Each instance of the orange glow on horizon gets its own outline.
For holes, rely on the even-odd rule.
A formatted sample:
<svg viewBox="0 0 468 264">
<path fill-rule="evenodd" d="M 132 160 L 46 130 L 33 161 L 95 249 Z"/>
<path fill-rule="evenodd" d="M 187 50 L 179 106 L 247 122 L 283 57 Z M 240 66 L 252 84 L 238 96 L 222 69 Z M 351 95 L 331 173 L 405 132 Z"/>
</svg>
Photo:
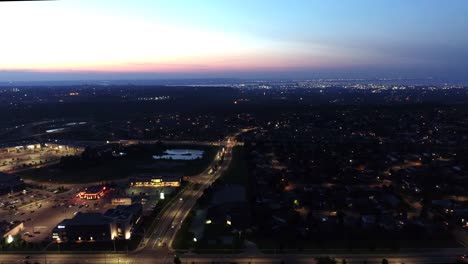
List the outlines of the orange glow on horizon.
<svg viewBox="0 0 468 264">
<path fill-rule="evenodd" d="M 107 62 L 97 61 L 78 63 L 46 63 L 38 65 L 22 66 L 3 68 L 3 70 L 12 70 L 42 72 L 112 72 L 119 73 L 123 72 L 136 73 L 151 73 L 155 72 L 162 73 L 193 72 L 254 71 L 281 71 L 295 69 L 334 68 L 333 60 L 327 60 L 323 58 L 310 59 L 306 61 L 302 58 L 295 56 L 288 58 L 260 55 L 249 55 L 247 54 L 242 57 L 238 56 L 234 57 L 225 56 L 224 60 L 214 57 L 180 59 L 180 61 L 175 60 L 168 62 Z"/>
<path fill-rule="evenodd" d="M 295 69 L 306 69 L 333 67 L 337 64 L 343 64 L 343 54 L 323 46 L 303 46 L 286 42 L 260 38 L 256 36 L 222 31 L 211 31 L 196 27 L 165 24 L 160 22 L 139 20 L 88 13 L 84 13 L 62 8 L 45 8 L 39 13 L 33 9 L 21 9 L 16 6 L 8 6 L 0 11 L 0 24 L 12 24 L 16 26 L 3 28 L 1 33 L 9 39 L 0 44 L 0 70 L 44 72 L 117 72 L 166 73 L 187 72 L 194 73 L 236 71 L 279 71 Z M 346 61 L 353 62 L 351 57 Z"/>
</svg>

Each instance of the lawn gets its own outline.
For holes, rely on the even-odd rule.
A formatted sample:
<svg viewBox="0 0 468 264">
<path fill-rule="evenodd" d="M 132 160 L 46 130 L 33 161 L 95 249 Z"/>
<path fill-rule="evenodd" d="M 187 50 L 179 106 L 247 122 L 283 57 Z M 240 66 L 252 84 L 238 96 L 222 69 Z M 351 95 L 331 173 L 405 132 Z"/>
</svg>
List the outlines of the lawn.
<svg viewBox="0 0 468 264">
<path fill-rule="evenodd" d="M 200 149 L 206 151 L 202 159 L 186 161 L 166 160 L 156 161 L 151 158 L 151 155 L 143 156 L 130 156 L 118 157 L 90 165 L 71 168 L 64 168 L 61 164 L 57 164 L 46 167 L 36 169 L 28 170 L 18 173 L 23 178 L 46 182 L 63 183 L 81 183 L 107 181 L 122 179 L 138 173 L 179 173 L 186 176 L 196 175 L 206 169 L 214 158 L 219 147 L 209 146 L 196 146 L 196 149 Z M 178 145 L 177 148 L 195 148 L 195 146 L 182 146 Z M 167 148 L 171 148 L 176 146 L 167 146 Z"/>
<path fill-rule="evenodd" d="M 457 242 L 449 238 L 445 239 L 423 239 L 401 240 L 387 240 L 383 239 L 379 240 L 374 239 L 370 240 L 323 240 L 319 242 L 314 242 L 280 243 L 277 241 L 256 239 L 252 239 L 257 245 L 261 251 L 268 254 L 281 253 L 315 253 L 319 252 L 328 253 L 344 252 L 349 253 L 362 253 L 395 252 L 408 250 L 410 249 L 453 248 L 462 247 Z"/>
<path fill-rule="evenodd" d="M 238 184 L 246 186 L 248 183 L 248 169 L 246 160 L 245 149 L 241 146 L 237 146 L 233 148 L 232 159 L 231 163 L 229 167 L 223 175 L 219 178 L 218 183 L 223 184 Z"/>
<path fill-rule="evenodd" d="M 123 252 L 129 252 L 135 250 L 139 244 L 142 238 L 142 235 L 135 235 L 129 240 L 102 241 L 96 242 L 88 243 L 52 243 L 47 247 L 46 251 L 55 252 L 71 252 L 69 251 L 78 252 L 82 251 L 85 252 L 113 252 L 113 251 L 122 253 Z"/>
<path fill-rule="evenodd" d="M 194 247 L 195 243 L 193 240 L 194 234 L 191 232 L 189 230 L 194 215 L 193 211 L 191 211 L 181 226 L 176 235 L 173 242 L 172 247 L 176 249 L 189 249 L 190 247 Z"/>
</svg>

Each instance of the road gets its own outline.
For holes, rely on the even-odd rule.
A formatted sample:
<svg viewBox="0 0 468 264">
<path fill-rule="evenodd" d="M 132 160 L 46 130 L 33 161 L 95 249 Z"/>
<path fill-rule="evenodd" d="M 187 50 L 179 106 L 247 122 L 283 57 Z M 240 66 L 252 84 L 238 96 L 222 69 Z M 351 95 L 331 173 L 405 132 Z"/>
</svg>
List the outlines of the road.
<svg viewBox="0 0 468 264">
<path fill-rule="evenodd" d="M 219 141 L 173 141 L 161 140 L 163 141 L 157 140 L 121 140 L 117 141 L 112 141 L 108 143 L 118 143 L 125 146 L 129 145 L 140 144 L 155 144 L 160 142 L 164 144 L 171 145 L 200 145 L 215 146 L 219 146 L 223 144 L 225 142 Z"/>
<path fill-rule="evenodd" d="M 173 256 L 169 255 L 164 259 L 154 253 L 147 251 L 143 251 L 136 254 L 69 254 L 48 254 L 32 255 L 27 260 L 23 255 L 7 254 L 0 255 L 0 263 L 24 263 L 25 260 L 31 263 L 50 264 L 80 264 L 84 263 L 109 264 L 166 264 L 173 263 Z M 439 250 L 416 253 L 404 253 L 388 255 L 382 254 L 330 255 L 340 262 L 345 258 L 347 263 L 359 263 L 378 264 L 382 263 L 382 259 L 386 258 L 390 264 L 399 264 L 403 263 L 408 264 L 433 263 L 455 263 L 457 254 L 461 254 L 464 249 L 439 249 Z M 199 255 L 180 257 L 182 263 L 193 264 L 231 263 L 244 264 L 250 263 L 253 264 L 278 264 L 282 263 L 289 264 L 295 263 L 302 264 L 312 264 L 316 263 L 316 258 L 326 256 L 325 255 L 250 255 L 238 254 L 240 255 Z"/>
</svg>

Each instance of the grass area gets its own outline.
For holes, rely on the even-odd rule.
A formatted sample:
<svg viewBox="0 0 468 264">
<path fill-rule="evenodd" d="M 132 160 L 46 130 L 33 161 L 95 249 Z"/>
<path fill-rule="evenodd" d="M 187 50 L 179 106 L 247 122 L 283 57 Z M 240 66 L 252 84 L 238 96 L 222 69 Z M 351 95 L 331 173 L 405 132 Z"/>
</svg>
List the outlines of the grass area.
<svg viewBox="0 0 468 264">
<path fill-rule="evenodd" d="M 172 247 L 176 249 L 188 249 L 195 246 L 195 242 L 193 240 L 194 235 L 193 233 L 189 231 L 190 226 L 194 217 L 194 213 L 195 212 L 191 211 L 181 226 L 176 235 L 173 242 Z"/>
<path fill-rule="evenodd" d="M 36 243 L 29 243 L 24 240 L 20 236 L 16 235 L 14 239 L 14 242 L 10 244 L 7 244 L 4 239 L 1 240 L 0 245 L 0 252 L 35 252 L 43 250 L 43 249 L 47 244 L 46 242 Z"/>
<path fill-rule="evenodd" d="M 240 234 L 236 232 L 234 234 L 232 228 L 224 223 L 220 223 L 216 224 L 205 225 L 204 237 L 196 244 L 194 250 L 201 253 L 204 252 L 208 253 L 212 252 L 215 253 L 220 251 L 233 252 L 238 252 L 243 249 L 243 239 Z M 222 237 L 226 237 L 232 239 L 232 243 L 224 244 Z"/>
<path fill-rule="evenodd" d="M 65 170 L 61 168 L 59 164 L 41 168 L 25 171 L 18 173 L 23 178 L 46 182 L 63 183 L 80 183 L 115 180 L 128 177 L 135 165 L 134 161 L 128 159 L 124 160 L 115 160 L 102 164 L 89 167 L 84 167 L 74 170 Z"/>
<path fill-rule="evenodd" d="M 129 252 L 135 250 L 139 244 L 142 238 L 142 235 L 135 235 L 129 240 L 125 240 L 107 241 L 87 243 L 52 243 L 47 247 L 46 251 L 51 252 L 71 251 L 96 252 Z"/>
<path fill-rule="evenodd" d="M 213 224 L 205 226 L 205 236 L 210 237 L 214 237 L 214 239 L 205 239 L 207 238 L 200 239 L 196 242 L 193 241 L 194 235 L 190 230 L 190 226 L 194 218 L 194 211 L 191 211 L 189 215 L 182 225 L 177 233 L 172 246 L 178 250 L 187 250 L 193 247 L 194 252 L 201 253 L 239 253 L 243 247 L 243 242 L 237 234 L 231 234 L 231 228 L 221 225 L 217 225 Z M 222 241 L 218 238 L 220 235 L 231 236 L 233 237 L 233 243 L 229 245 L 222 244 Z M 211 240 L 211 243 L 208 241 Z"/>
<path fill-rule="evenodd" d="M 191 176 L 196 175 L 204 171 L 211 163 L 214 160 L 217 153 L 219 149 L 219 147 L 215 146 L 188 146 L 180 147 L 180 146 L 176 148 L 180 148 L 199 149 L 206 151 L 201 159 L 187 162 L 187 164 L 183 170 L 183 174 L 187 176 Z"/>
<path fill-rule="evenodd" d="M 176 146 L 167 146 L 167 148 L 192 148 L 206 151 L 202 158 L 197 160 L 183 161 L 174 161 L 170 160 L 158 161 L 152 159 L 151 154 L 144 157 L 138 156 L 126 156 L 103 161 L 95 164 L 67 169 L 58 164 L 36 169 L 28 170 L 18 173 L 23 178 L 46 182 L 63 183 L 80 183 L 106 181 L 110 181 L 125 178 L 137 173 L 162 173 L 166 172 L 175 173 L 180 173 L 187 176 L 196 175 L 206 169 L 214 158 L 219 147 L 211 146 L 193 146 L 189 145 L 185 146 L 178 145 Z"/>
<path fill-rule="evenodd" d="M 366 253 L 389 252 L 394 252 L 403 251 L 409 249 L 424 249 L 455 248 L 462 247 L 456 241 L 449 239 L 424 239 L 402 240 L 346 240 L 325 240 L 315 243 L 310 242 L 293 244 L 294 243 L 286 243 L 282 244 L 276 241 L 268 240 L 255 240 L 256 243 L 261 251 L 266 254 L 291 253 L 334 253 L 338 252 L 349 253 Z"/>
<path fill-rule="evenodd" d="M 44 250 L 48 252 L 68 252 L 72 251 L 81 252 L 127 252 L 135 250 L 139 244 L 142 238 L 142 235 L 137 234 L 132 236 L 131 240 L 116 240 L 115 243 L 111 241 L 107 241 L 88 243 L 59 243 L 61 244 L 44 242 L 38 243 L 28 243 L 23 240 L 18 239 L 16 243 L 8 244 L 2 243 L 0 246 L 0 252 L 13 252 L 11 253 L 29 252 L 33 253 L 38 252 L 43 252 Z"/>
<path fill-rule="evenodd" d="M 244 147 L 240 146 L 235 146 L 232 151 L 232 158 L 231 163 L 229 167 L 223 175 L 218 179 L 218 183 L 223 184 L 240 184 L 246 186 L 248 183 L 248 171 Z"/>
</svg>

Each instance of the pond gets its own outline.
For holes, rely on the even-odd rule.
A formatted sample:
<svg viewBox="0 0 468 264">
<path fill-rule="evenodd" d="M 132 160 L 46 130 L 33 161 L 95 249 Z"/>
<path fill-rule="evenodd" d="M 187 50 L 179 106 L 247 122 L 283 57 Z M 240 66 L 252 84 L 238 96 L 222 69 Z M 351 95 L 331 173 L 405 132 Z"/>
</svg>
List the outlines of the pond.
<svg viewBox="0 0 468 264">
<path fill-rule="evenodd" d="M 164 151 L 163 155 L 155 155 L 154 154 L 153 159 L 160 160 L 192 160 L 199 159 L 203 157 L 204 152 L 203 150 L 185 149 L 169 149 L 165 151 Z"/>
</svg>

